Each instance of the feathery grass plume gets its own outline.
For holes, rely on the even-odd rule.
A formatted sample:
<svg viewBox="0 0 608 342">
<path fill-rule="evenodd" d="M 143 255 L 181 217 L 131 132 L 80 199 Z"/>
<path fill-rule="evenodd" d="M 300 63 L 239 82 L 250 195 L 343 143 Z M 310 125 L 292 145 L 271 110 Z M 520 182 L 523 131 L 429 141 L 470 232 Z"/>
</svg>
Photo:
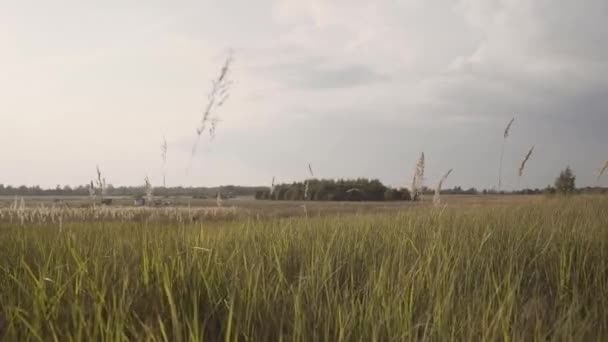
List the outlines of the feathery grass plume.
<svg viewBox="0 0 608 342">
<path fill-rule="evenodd" d="M 107 187 L 106 186 L 106 181 L 101 172 L 99 167 L 98 165 L 96 169 L 97 173 L 97 178 L 96 182 L 101 201 L 103 202 L 104 198 L 106 194 Z"/>
<path fill-rule="evenodd" d="M 504 131 L 502 149 L 501 147 L 501 152 L 499 166 L 498 188 L 498 191 L 500 191 L 502 186 L 502 171 L 503 165 L 504 153 L 506 142 L 510 132 L 510 130 L 515 120 L 514 116 L 509 122 L 506 127 Z"/>
<path fill-rule="evenodd" d="M 533 145 L 531 148 L 523 159 L 518 171 L 519 177 L 522 177 L 524 169 L 526 164 L 530 158 L 533 152 L 535 147 Z"/>
<path fill-rule="evenodd" d="M 422 198 L 422 189 L 424 177 L 425 157 L 423 151 L 416 165 L 413 179 L 411 188 L 411 192 L 412 200 L 416 201 Z"/>
<path fill-rule="evenodd" d="M 309 192 L 309 184 L 310 180 L 306 180 L 305 182 L 304 197 L 305 200 L 309 200 L 308 196 Z M 309 162 L 308 166 L 308 170 L 311 176 L 311 178 L 314 178 L 314 173 L 311 165 Z"/>
<path fill-rule="evenodd" d="M 192 149 L 191 160 L 195 156 L 201 136 L 205 131 L 208 131 L 212 140 L 215 135 L 216 128 L 220 118 L 215 114 L 215 110 L 223 105 L 228 98 L 230 87 L 233 82 L 229 78 L 229 74 L 233 59 L 232 51 L 229 51 L 229 54 L 222 67 L 218 78 L 212 81 L 212 85 L 211 90 L 207 97 L 207 104 L 203 112 L 203 116 L 196 130 L 197 137 Z M 211 128 L 207 128 L 209 124 Z"/>
<path fill-rule="evenodd" d="M 210 135 L 210 140 L 212 140 L 215 138 L 215 134 L 217 126 L 221 120 L 219 117 L 215 116 L 211 118 L 210 123 L 209 133 Z"/>
<path fill-rule="evenodd" d="M 275 177 L 273 176 L 271 185 L 270 190 L 270 197 L 271 199 L 275 190 Z"/>
<path fill-rule="evenodd" d="M 440 196 L 440 192 L 444 181 L 446 180 L 453 170 L 454 169 L 449 169 L 443 176 L 438 183 L 434 193 L 433 202 L 435 206 L 439 206 L 441 202 Z"/>
<path fill-rule="evenodd" d="M 597 182 L 599 182 L 602 176 L 608 169 L 608 159 L 604 164 L 602 168 L 598 171 Z"/>
<path fill-rule="evenodd" d="M 152 205 L 153 197 L 153 187 L 147 175 L 144 180 L 144 188 L 146 197 L 146 201 L 148 205 Z"/>
<path fill-rule="evenodd" d="M 222 187 L 218 187 L 218 189 L 216 197 L 216 203 L 218 208 L 222 206 L 221 188 Z"/>
<path fill-rule="evenodd" d="M 515 118 L 512 118 L 506 127 L 504 133 L 504 139 L 508 138 L 511 127 L 514 122 Z"/>
<path fill-rule="evenodd" d="M 26 207 L 25 206 L 25 202 L 23 197 L 21 197 L 20 202 L 19 208 L 17 213 L 20 220 L 22 226 L 24 225 L 25 217 L 25 211 Z"/>
<path fill-rule="evenodd" d="M 161 154 L 162 162 L 163 182 L 163 187 L 166 188 L 166 168 L 167 154 L 168 148 L 167 141 L 165 136 L 163 136 L 163 141 L 161 145 Z"/>
<path fill-rule="evenodd" d="M 91 180 L 89 185 L 88 186 L 89 196 L 94 206 L 96 197 L 96 192 L 94 182 L 95 181 Z"/>
<path fill-rule="evenodd" d="M 309 186 L 309 182 L 307 179 L 305 182 L 304 196 L 304 200 L 308 200 Z"/>
</svg>

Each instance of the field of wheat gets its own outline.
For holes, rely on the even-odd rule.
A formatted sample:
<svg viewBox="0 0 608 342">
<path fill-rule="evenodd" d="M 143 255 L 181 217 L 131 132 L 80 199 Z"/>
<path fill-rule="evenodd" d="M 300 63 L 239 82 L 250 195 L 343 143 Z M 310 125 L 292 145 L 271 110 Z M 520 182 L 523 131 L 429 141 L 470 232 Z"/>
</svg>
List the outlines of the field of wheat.
<svg viewBox="0 0 608 342">
<path fill-rule="evenodd" d="M 608 334 L 608 197 L 581 196 L 569 198 L 548 198 L 525 204 L 450 207 L 415 206 L 381 213 L 357 212 L 287 217 L 268 217 L 251 214 L 238 215 L 236 208 L 196 213 L 197 220 L 185 209 L 131 209 L 108 212 L 101 208 L 62 213 L 38 208 L 36 213 L 18 208 L 3 209 L 0 224 L 0 336 L 7 341 L 219 341 L 394 341 L 599 340 Z"/>
</svg>

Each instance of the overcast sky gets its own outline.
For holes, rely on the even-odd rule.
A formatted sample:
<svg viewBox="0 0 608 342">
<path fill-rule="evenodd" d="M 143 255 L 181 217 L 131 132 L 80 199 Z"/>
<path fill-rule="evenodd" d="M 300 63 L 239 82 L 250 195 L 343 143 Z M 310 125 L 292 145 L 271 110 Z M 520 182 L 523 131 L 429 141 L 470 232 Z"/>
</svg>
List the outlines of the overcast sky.
<svg viewBox="0 0 608 342">
<path fill-rule="evenodd" d="M 394 186 L 409 185 L 419 153 L 426 152 L 426 183 L 432 186 L 447 169 L 455 168 L 445 186 L 489 188 L 497 185 L 499 157 L 504 127 L 513 116 L 517 117 L 505 150 L 503 185 L 507 188 L 547 186 L 567 164 L 574 169 L 579 185 L 595 185 L 595 172 L 608 157 L 608 2 L 604 0 L 382 0 L 350 0 L 64 1 L 0 0 L 0 183 L 49 186 L 87 183 L 94 175 L 98 163 L 110 184 L 141 185 L 146 174 L 157 186 L 162 180 L 160 144 L 165 135 L 168 142 L 167 185 L 269 184 L 274 175 L 279 182 L 305 179 L 309 161 L 318 177 L 372 177 Z M 230 49 L 234 51 L 231 98 L 216 113 L 221 119 L 215 140 L 203 137 L 189 172 L 185 171 L 209 89 Z M 532 145 L 537 146 L 521 179 L 516 176 L 519 163 Z"/>
</svg>

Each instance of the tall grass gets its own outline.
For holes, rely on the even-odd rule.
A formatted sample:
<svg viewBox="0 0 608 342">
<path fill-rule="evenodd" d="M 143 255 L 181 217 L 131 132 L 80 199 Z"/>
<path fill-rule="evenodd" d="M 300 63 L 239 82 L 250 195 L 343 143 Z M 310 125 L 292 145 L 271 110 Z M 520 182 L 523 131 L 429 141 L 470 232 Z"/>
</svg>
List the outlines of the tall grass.
<svg viewBox="0 0 608 342">
<path fill-rule="evenodd" d="M 250 218 L 216 222 L 161 222 L 157 221 L 64 223 L 61 233 L 57 224 L 27 224 L 23 227 L 0 220 L 0 319 L 4 340 L 179 341 L 183 340 L 320 341 L 429 341 L 564 340 L 599 341 L 608 336 L 608 200 L 604 198 L 550 199 L 535 205 L 443 210 L 441 214 L 423 207 L 390 215 L 373 214 L 264 220 Z"/>
</svg>

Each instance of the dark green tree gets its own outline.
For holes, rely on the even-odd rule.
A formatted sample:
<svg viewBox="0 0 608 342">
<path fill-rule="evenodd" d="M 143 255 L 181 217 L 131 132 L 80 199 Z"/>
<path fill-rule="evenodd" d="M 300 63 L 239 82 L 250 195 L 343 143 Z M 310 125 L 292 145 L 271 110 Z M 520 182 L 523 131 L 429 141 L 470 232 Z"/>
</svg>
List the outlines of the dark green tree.
<svg viewBox="0 0 608 342">
<path fill-rule="evenodd" d="M 568 165 L 560 174 L 555 181 L 555 188 L 557 193 L 564 194 L 573 194 L 576 188 L 575 185 L 575 177 L 572 171 Z"/>
<path fill-rule="evenodd" d="M 408 189 L 407 188 L 403 188 L 401 189 L 400 190 L 401 196 L 400 200 L 409 201 L 411 201 L 411 195 Z"/>
<path fill-rule="evenodd" d="M 384 200 L 387 201 L 392 201 L 399 200 L 401 195 L 401 193 L 396 189 L 387 189 L 384 194 Z"/>
</svg>

